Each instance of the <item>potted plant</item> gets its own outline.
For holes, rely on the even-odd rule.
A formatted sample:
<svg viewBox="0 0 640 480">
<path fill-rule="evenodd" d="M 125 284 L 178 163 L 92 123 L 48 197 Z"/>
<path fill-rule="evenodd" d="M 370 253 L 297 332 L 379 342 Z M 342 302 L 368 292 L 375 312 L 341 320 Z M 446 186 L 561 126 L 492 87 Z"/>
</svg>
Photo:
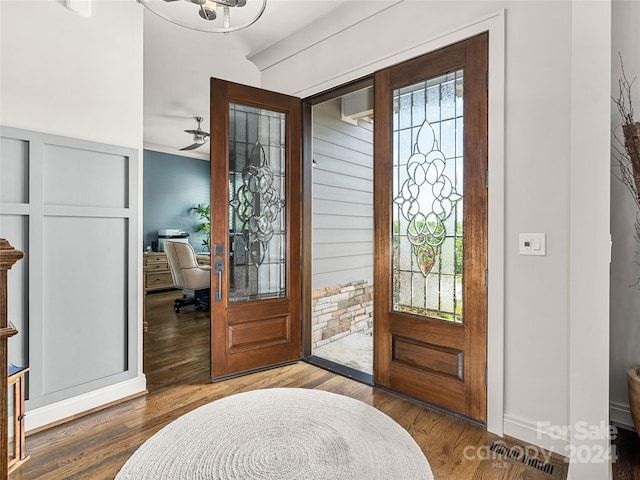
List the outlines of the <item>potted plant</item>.
<svg viewBox="0 0 640 480">
<path fill-rule="evenodd" d="M 636 203 L 635 234 L 636 240 L 640 242 L 640 122 L 635 121 L 632 102 L 631 91 L 634 81 L 629 82 L 625 74 L 621 57 L 622 75 L 619 81 L 619 96 L 613 99 L 622 118 L 621 126 L 623 135 L 622 140 L 614 132 L 613 139 L 613 155 L 618 161 L 619 172 L 616 176 L 625 186 L 632 195 Z M 631 413 L 636 430 L 640 436 L 640 365 L 628 367 L 627 378 Z"/>
<path fill-rule="evenodd" d="M 210 205 L 203 204 L 199 204 L 189 209 L 189 213 L 197 215 L 200 221 L 194 228 L 195 232 L 204 232 L 206 235 L 202 242 L 203 250 L 208 251 L 210 250 L 210 236 L 211 232 L 210 213 Z"/>
</svg>

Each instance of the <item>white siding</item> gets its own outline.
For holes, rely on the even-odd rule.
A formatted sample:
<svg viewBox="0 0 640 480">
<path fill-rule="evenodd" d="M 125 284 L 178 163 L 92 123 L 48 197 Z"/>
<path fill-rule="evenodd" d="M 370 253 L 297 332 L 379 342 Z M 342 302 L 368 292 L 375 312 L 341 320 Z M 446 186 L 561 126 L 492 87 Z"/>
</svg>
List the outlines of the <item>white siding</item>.
<svg viewBox="0 0 640 480">
<path fill-rule="evenodd" d="M 313 107 L 313 157 L 316 163 L 313 169 L 313 205 L 312 209 L 313 243 L 313 289 L 344 284 L 358 280 L 373 280 L 373 125 L 360 120 L 356 126 L 340 120 L 340 100 L 334 100 Z"/>
</svg>

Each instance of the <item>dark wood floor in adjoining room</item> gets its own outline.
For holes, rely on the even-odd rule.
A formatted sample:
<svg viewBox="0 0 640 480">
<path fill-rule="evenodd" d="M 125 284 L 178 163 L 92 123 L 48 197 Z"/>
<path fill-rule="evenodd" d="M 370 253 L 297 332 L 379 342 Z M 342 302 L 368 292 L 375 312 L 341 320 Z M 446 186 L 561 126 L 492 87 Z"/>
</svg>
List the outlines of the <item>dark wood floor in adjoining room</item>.
<svg viewBox="0 0 640 480">
<path fill-rule="evenodd" d="M 617 428 L 612 447 L 612 451 L 614 460 L 612 467 L 613 471 L 613 480 L 640 480 L 640 438 L 636 432 L 623 428 Z"/>
<path fill-rule="evenodd" d="M 334 374 L 302 362 L 213 384 L 209 380 L 209 326 L 208 313 L 185 308 L 177 315 L 171 307 L 176 291 L 147 295 L 147 319 L 149 326 L 144 339 L 144 366 L 148 384 L 148 394 L 28 436 L 26 446 L 30 460 L 10 476 L 11 480 L 60 479 L 113 479 L 128 457 L 147 439 L 168 423 L 194 408 L 226 396 L 259 388 L 280 387 L 314 388 L 347 395 L 373 405 L 397 421 L 415 438 L 427 457 L 437 480 L 494 479 L 498 480 L 529 479 L 553 480 L 566 478 L 566 466 L 561 459 L 552 459 L 553 476 L 523 463 L 489 452 L 488 446 L 500 439 L 465 421 L 440 413 L 398 396 Z M 507 441 L 507 447 L 520 447 L 511 441 Z M 638 479 L 632 475 L 620 479 Z"/>
</svg>

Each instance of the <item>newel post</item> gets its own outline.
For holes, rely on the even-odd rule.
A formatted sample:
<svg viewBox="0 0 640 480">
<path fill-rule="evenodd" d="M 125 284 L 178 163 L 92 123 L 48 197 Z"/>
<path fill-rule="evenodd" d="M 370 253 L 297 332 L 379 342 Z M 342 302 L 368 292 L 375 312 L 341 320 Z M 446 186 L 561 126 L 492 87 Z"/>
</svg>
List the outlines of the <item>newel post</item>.
<svg viewBox="0 0 640 480">
<path fill-rule="evenodd" d="M 0 478 L 8 478 L 8 395 L 7 386 L 8 364 L 7 339 L 17 333 L 17 330 L 9 326 L 8 319 L 8 301 L 7 286 L 8 270 L 19 260 L 23 257 L 23 252 L 12 247 L 6 239 L 0 238 L 0 383 L 0 449 Z"/>
</svg>

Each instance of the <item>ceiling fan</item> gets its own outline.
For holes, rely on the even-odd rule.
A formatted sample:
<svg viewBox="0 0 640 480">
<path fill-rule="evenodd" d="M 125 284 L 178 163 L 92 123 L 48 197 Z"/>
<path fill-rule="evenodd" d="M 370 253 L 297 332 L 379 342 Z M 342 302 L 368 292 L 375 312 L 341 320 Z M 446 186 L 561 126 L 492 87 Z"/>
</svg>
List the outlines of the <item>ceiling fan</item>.
<svg viewBox="0 0 640 480">
<path fill-rule="evenodd" d="M 194 117 L 197 122 L 197 128 L 193 130 L 185 130 L 185 132 L 193 135 L 193 144 L 180 149 L 181 151 L 188 150 L 193 150 L 200 147 L 205 144 L 208 139 L 210 134 L 206 132 L 201 129 L 201 123 L 204 119 L 201 117 Z"/>
</svg>

